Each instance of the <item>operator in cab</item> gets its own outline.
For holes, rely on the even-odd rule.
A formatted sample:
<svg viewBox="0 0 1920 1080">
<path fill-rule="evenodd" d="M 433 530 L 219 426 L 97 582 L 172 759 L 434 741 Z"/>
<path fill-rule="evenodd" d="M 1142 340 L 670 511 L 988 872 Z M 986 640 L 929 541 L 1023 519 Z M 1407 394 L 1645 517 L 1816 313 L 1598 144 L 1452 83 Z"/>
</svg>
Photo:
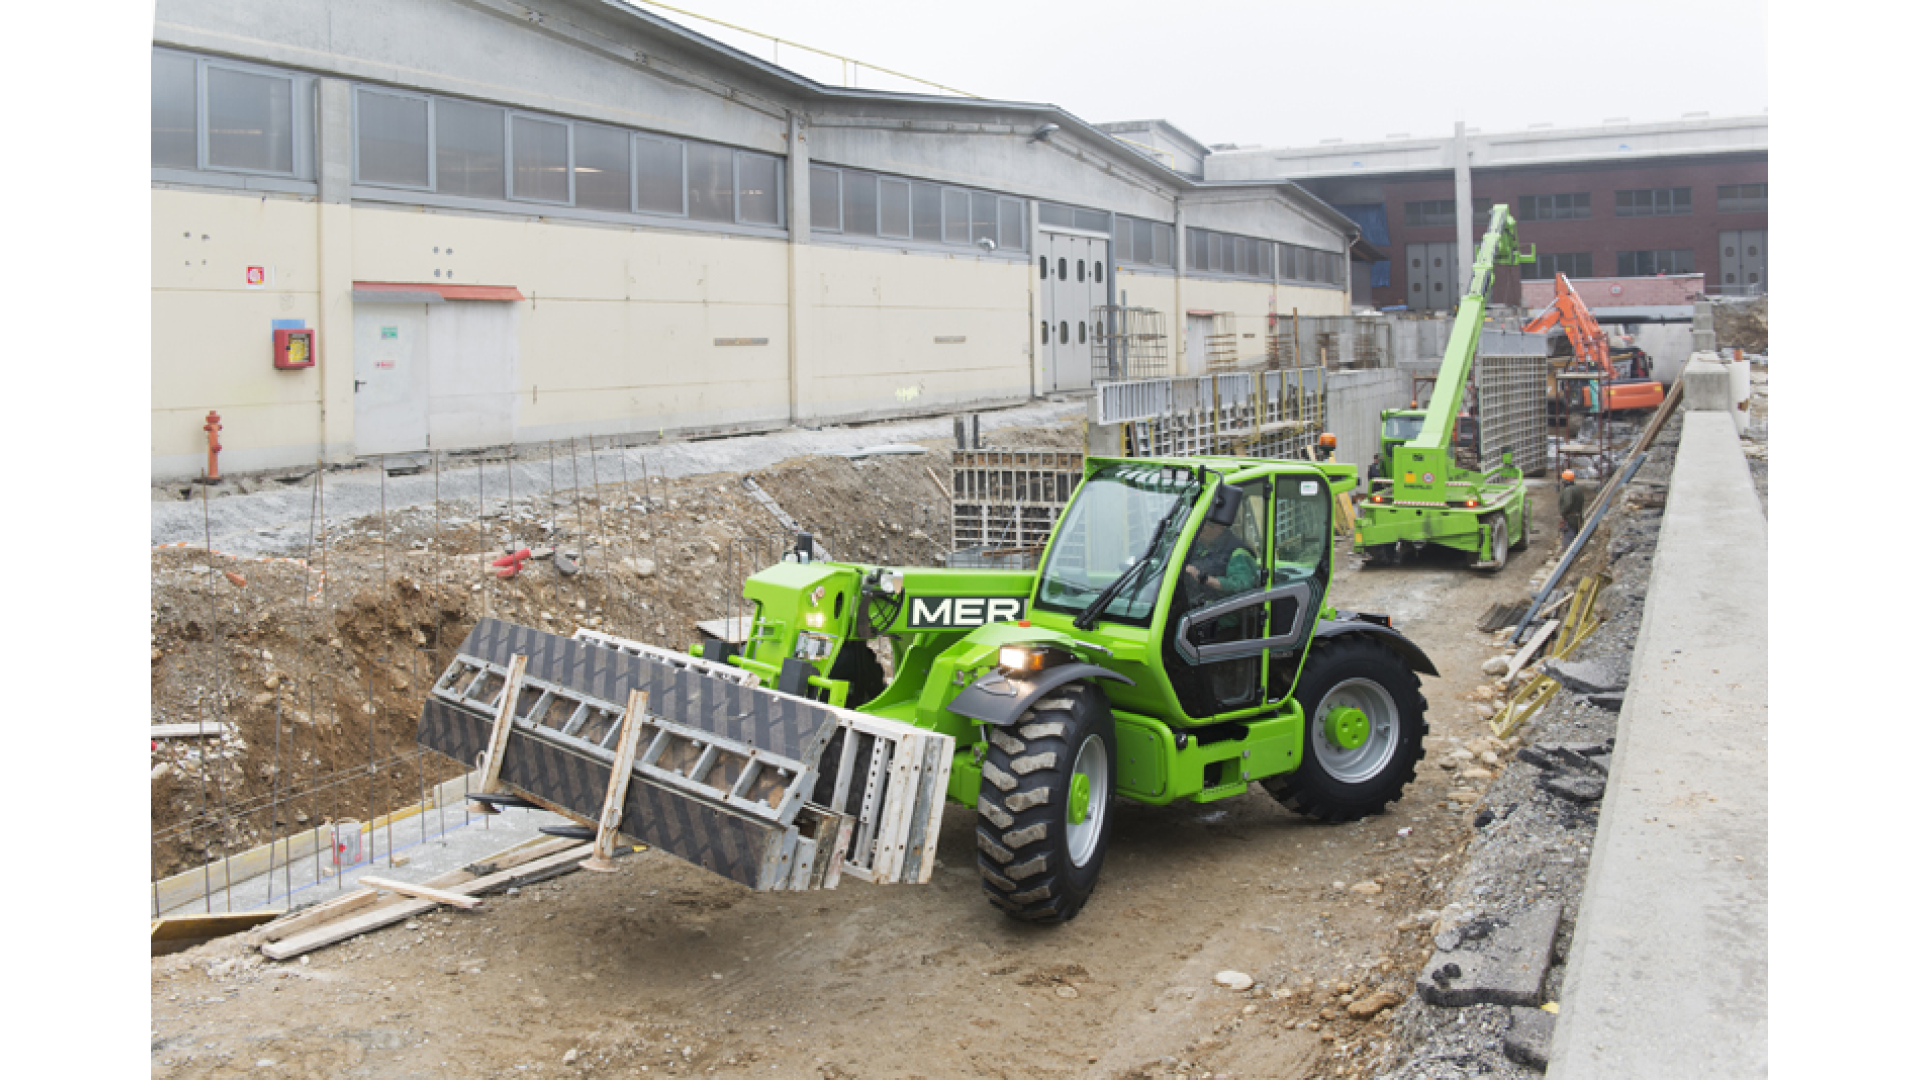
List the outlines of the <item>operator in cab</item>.
<svg viewBox="0 0 1920 1080">
<path fill-rule="evenodd" d="M 1192 546 L 1184 573 L 1196 606 L 1247 591 L 1258 585 L 1260 576 L 1258 557 L 1230 528 L 1208 519 L 1203 525 Z"/>
</svg>

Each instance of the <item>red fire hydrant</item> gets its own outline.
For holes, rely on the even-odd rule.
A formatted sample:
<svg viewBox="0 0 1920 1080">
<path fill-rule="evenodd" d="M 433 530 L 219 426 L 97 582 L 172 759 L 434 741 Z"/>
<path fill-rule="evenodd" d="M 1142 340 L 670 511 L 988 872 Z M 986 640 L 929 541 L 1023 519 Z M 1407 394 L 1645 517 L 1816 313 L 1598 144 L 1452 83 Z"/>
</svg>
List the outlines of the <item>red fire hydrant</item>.
<svg viewBox="0 0 1920 1080">
<path fill-rule="evenodd" d="M 222 428 L 218 411 L 209 410 L 207 421 L 203 428 L 208 434 L 208 454 L 207 475 L 209 480 L 218 480 L 219 476 L 217 455 L 222 448 L 219 439 L 219 433 Z"/>
</svg>

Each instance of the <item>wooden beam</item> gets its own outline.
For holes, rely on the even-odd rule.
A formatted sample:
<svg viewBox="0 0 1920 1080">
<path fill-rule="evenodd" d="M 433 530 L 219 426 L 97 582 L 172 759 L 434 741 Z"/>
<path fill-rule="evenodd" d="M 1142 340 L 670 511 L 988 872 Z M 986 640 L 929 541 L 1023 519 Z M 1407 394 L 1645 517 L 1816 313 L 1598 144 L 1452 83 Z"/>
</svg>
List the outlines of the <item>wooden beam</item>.
<svg viewBox="0 0 1920 1080">
<path fill-rule="evenodd" d="M 362 911 L 379 903 L 382 898 L 373 889 L 357 889 L 353 891 L 293 913 L 269 926 L 262 933 L 267 941 L 277 941 L 339 918 Z"/>
<path fill-rule="evenodd" d="M 366 888 L 385 890 L 414 898 L 433 901 L 466 910 L 473 910 L 481 906 L 483 901 L 476 897 L 419 884 L 364 875 L 357 880 L 359 885 Z"/>
<path fill-rule="evenodd" d="M 280 916 L 279 910 L 234 914 L 171 916 L 152 920 L 150 927 L 150 955 L 157 956 L 179 951 L 224 936 L 249 930 Z"/>
</svg>

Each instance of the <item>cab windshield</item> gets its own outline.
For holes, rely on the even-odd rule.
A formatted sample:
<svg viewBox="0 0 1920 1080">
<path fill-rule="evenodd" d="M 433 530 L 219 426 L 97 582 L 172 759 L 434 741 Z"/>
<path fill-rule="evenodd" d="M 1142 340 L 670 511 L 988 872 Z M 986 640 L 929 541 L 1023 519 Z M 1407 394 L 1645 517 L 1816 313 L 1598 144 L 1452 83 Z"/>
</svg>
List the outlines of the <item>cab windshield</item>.
<svg viewBox="0 0 1920 1080">
<path fill-rule="evenodd" d="M 1144 627 L 1149 621 L 1170 552 L 1174 548 L 1203 482 L 1193 470 L 1147 464 L 1116 463 L 1103 468 L 1085 481 L 1060 524 L 1039 580 L 1035 604 L 1050 611 L 1080 613 L 1111 583 L 1139 559 L 1148 562 L 1108 604 L 1100 618 Z M 1172 515 L 1152 551 L 1146 550 L 1158 524 Z"/>
<path fill-rule="evenodd" d="M 1383 439 L 1406 441 L 1416 437 L 1425 421 L 1425 415 L 1400 415 L 1386 418 L 1383 425 Z"/>
</svg>

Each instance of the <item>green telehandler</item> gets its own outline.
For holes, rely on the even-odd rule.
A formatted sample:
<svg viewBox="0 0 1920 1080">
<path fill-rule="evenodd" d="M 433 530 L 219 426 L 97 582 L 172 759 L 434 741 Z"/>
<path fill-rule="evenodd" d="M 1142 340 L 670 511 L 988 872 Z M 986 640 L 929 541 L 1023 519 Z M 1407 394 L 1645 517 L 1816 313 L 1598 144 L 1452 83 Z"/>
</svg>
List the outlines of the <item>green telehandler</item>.
<svg viewBox="0 0 1920 1080">
<path fill-rule="evenodd" d="M 503 789 L 591 822 L 599 787 L 563 799 L 570 730 L 605 749 L 617 728 L 580 718 L 638 688 L 654 694 L 637 760 L 634 787 L 685 801 L 644 804 L 630 795 L 620 830 L 759 888 L 831 887 L 820 868 L 844 866 L 874 881 L 927 881 L 941 799 L 976 809 L 977 869 L 989 900 L 1019 920 L 1058 924 L 1079 914 L 1099 880 L 1116 801 L 1209 803 L 1262 787 L 1291 811 L 1335 823 L 1381 813 L 1411 781 L 1428 731 L 1419 675 L 1438 675 L 1431 660 L 1384 616 L 1339 611 L 1331 601 L 1334 495 L 1354 487 L 1353 465 L 1232 457 L 1092 458 L 1033 570 L 905 568 L 820 560 L 805 533 L 784 558 L 747 578 L 743 591 L 753 610 L 729 640 L 709 635 L 684 655 L 584 632 L 597 646 L 498 623 L 478 627 L 429 703 L 420 741 L 464 760 L 484 763 L 485 713 L 531 717 L 506 750 Z M 592 687 L 585 705 L 506 705 L 499 674 L 513 652 L 530 652 L 548 687 Z M 810 750 L 814 714 L 837 716 L 838 731 Z M 742 756 L 740 770 L 703 782 L 730 746 Z M 883 805 L 876 794 L 919 791 L 902 806 Z M 870 645 L 890 643 L 891 678 Z M 759 814 L 764 829 L 719 816 Z M 901 761 L 926 763 L 919 773 L 893 767 Z M 805 809 L 781 810 L 796 790 Z"/>
<path fill-rule="evenodd" d="M 1474 568 L 1499 571 L 1510 553 L 1527 547 L 1527 514 L 1525 481 L 1508 448 L 1501 448 L 1499 464 L 1485 473 L 1459 467 L 1454 458 L 1454 436 L 1464 392 L 1478 345 L 1495 266 L 1534 262 L 1535 254 L 1518 250 L 1516 226 L 1505 205 L 1496 205 L 1474 263 L 1469 285 L 1462 298 L 1432 395 L 1425 409 L 1387 410 L 1381 413 L 1383 457 L 1387 475 L 1360 499 L 1353 546 L 1365 561 L 1376 564 L 1394 563 L 1409 547 L 1430 544 L 1464 551 L 1475 559 Z"/>
</svg>

